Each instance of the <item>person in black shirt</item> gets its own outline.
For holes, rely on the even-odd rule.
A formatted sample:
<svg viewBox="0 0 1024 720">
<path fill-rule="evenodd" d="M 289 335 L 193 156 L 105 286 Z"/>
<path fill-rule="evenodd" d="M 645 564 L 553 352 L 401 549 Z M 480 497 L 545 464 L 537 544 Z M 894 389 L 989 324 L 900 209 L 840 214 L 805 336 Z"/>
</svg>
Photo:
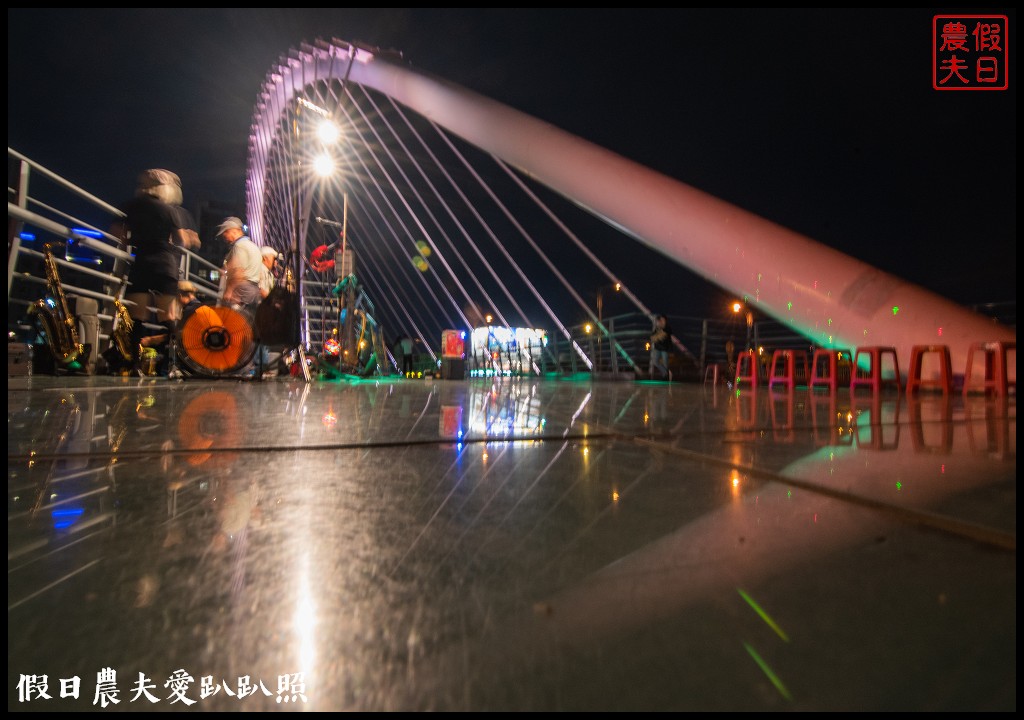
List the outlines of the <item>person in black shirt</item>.
<svg viewBox="0 0 1024 720">
<path fill-rule="evenodd" d="M 147 169 L 139 175 L 135 196 L 121 207 L 125 216 L 122 224 L 113 231 L 132 248 L 135 257 L 128 274 L 128 287 L 125 294 L 125 304 L 134 321 L 131 340 L 134 351 L 132 371 L 140 374 L 141 338 L 151 334 L 144 324 L 153 320 L 151 307 L 156 310 L 156 322 L 165 326 L 169 336 L 173 337 L 180 314 L 180 305 L 178 301 L 179 253 L 174 246 L 197 250 L 200 244 L 195 222 L 190 213 L 182 208 L 182 191 L 180 179 L 175 173 L 161 169 Z"/>
</svg>

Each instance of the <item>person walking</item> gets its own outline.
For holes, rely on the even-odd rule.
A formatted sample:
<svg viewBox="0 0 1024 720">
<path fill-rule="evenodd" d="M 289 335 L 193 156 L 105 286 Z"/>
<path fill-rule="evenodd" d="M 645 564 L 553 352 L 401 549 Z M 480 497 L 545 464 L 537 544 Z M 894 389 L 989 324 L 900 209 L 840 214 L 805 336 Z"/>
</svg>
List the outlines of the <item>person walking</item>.
<svg viewBox="0 0 1024 720">
<path fill-rule="evenodd" d="M 181 181 L 178 175 L 165 169 L 146 169 L 138 176 L 135 196 L 123 205 L 124 219 L 115 225 L 113 232 L 132 248 L 135 258 L 127 274 L 126 306 L 133 321 L 130 341 L 133 349 L 131 373 L 143 375 L 141 366 L 142 338 L 152 333 L 144 324 L 152 322 L 154 309 L 156 323 L 164 326 L 168 338 L 174 337 L 181 310 L 178 294 L 180 251 L 175 248 L 198 249 L 201 244 L 193 217 L 181 206 L 183 198 Z"/>
</svg>

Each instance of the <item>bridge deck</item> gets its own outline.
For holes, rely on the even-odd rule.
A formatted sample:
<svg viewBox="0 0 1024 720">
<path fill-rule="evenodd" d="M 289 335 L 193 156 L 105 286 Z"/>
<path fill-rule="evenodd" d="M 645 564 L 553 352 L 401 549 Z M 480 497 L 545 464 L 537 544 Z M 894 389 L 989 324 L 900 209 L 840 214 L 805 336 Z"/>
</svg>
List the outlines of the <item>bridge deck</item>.
<svg viewBox="0 0 1024 720">
<path fill-rule="evenodd" d="M 517 380 L 319 382 L 36 377 L 9 378 L 9 709 L 96 709 L 97 672 L 115 670 L 121 709 L 184 709 L 171 678 L 187 674 L 183 695 L 205 710 L 803 710 L 1016 710 L 1015 399 L 921 397 L 750 392 L 686 383 Z M 28 675 L 47 676 L 49 698 L 18 699 Z M 61 697 L 61 679 L 81 678 L 79 697 Z M 140 672 L 148 678 L 154 700 L 135 696 Z"/>
</svg>

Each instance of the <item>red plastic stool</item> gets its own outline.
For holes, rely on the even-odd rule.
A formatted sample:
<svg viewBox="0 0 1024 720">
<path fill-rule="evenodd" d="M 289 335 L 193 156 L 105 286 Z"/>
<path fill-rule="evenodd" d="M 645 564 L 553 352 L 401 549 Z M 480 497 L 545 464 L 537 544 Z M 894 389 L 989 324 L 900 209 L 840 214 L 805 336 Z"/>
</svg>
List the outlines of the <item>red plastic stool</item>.
<svg viewBox="0 0 1024 720">
<path fill-rule="evenodd" d="M 776 384 L 781 384 L 790 389 L 794 389 L 796 385 L 796 367 L 798 358 L 804 379 L 809 377 L 807 365 L 807 354 L 801 351 L 785 349 L 773 351 L 768 385 L 770 390 Z M 780 359 L 782 363 L 782 369 L 778 368 Z"/>
<path fill-rule="evenodd" d="M 808 386 L 810 390 L 818 386 L 828 387 L 832 392 L 836 391 L 840 382 L 847 384 L 848 380 L 840 379 L 839 366 L 839 360 L 844 357 L 847 363 L 852 363 L 852 356 L 849 350 L 838 349 L 816 348 L 811 363 L 811 374 Z"/>
<path fill-rule="evenodd" d="M 918 390 L 924 388 L 940 388 L 945 395 L 951 393 L 953 386 L 950 352 L 947 345 L 914 345 L 912 349 L 906 390 L 908 395 L 912 395 Z M 937 353 L 939 357 L 939 378 L 926 380 L 921 377 L 924 358 L 928 353 Z"/>
<path fill-rule="evenodd" d="M 735 385 L 738 388 L 741 382 L 749 383 L 751 388 L 756 388 L 758 384 L 758 374 L 757 359 L 754 351 L 749 350 L 739 354 L 737 357 Z"/>
<path fill-rule="evenodd" d="M 975 352 L 984 353 L 985 376 L 981 388 L 986 395 L 993 394 L 1000 396 L 1006 396 L 1012 388 L 1015 392 L 1016 380 L 1008 380 L 1007 353 L 1011 350 L 1015 355 L 1016 343 L 1012 342 L 986 342 L 972 344 L 969 350 L 964 378 L 964 395 L 979 388 L 972 387 L 972 377 Z"/>
<path fill-rule="evenodd" d="M 876 394 L 887 384 L 895 384 L 897 390 L 901 389 L 900 375 L 896 351 L 894 347 L 870 346 L 856 349 L 851 375 L 850 389 L 853 393 L 859 386 L 866 386 Z M 891 355 L 894 378 L 883 381 L 883 359 Z M 865 371 L 861 371 L 858 361 L 863 354 L 869 361 L 869 368 Z"/>
</svg>

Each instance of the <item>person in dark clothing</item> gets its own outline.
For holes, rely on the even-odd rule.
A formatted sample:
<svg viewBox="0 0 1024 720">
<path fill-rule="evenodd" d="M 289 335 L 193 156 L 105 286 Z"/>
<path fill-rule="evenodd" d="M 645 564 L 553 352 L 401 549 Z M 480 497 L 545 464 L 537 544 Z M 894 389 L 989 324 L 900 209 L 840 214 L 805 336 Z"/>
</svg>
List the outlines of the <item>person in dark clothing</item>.
<svg viewBox="0 0 1024 720">
<path fill-rule="evenodd" d="M 400 338 L 399 344 L 401 351 L 403 369 L 403 373 L 406 377 L 410 377 L 414 372 L 414 340 L 406 334 Z"/>
<path fill-rule="evenodd" d="M 657 315 L 655 322 L 655 327 L 650 337 L 650 344 L 651 350 L 649 372 L 650 378 L 654 378 L 655 368 L 659 371 L 661 377 L 670 381 L 672 380 L 672 374 L 668 367 L 669 356 L 672 351 L 672 331 L 665 315 Z"/>
<path fill-rule="evenodd" d="M 164 326 L 169 337 L 174 337 L 181 307 L 178 300 L 179 254 L 174 245 L 195 250 L 201 245 L 192 215 L 181 207 L 182 191 L 180 178 L 174 173 L 163 169 L 147 169 L 139 175 L 135 196 L 121 207 L 126 216 L 114 232 L 132 248 L 135 257 L 128 274 L 128 286 L 125 296 L 128 311 L 134 321 L 131 340 L 134 350 L 132 373 L 141 374 L 141 339 L 152 333 L 145 325 L 153 320 L 151 307 L 156 310 L 156 322 Z"/>
</svg>

